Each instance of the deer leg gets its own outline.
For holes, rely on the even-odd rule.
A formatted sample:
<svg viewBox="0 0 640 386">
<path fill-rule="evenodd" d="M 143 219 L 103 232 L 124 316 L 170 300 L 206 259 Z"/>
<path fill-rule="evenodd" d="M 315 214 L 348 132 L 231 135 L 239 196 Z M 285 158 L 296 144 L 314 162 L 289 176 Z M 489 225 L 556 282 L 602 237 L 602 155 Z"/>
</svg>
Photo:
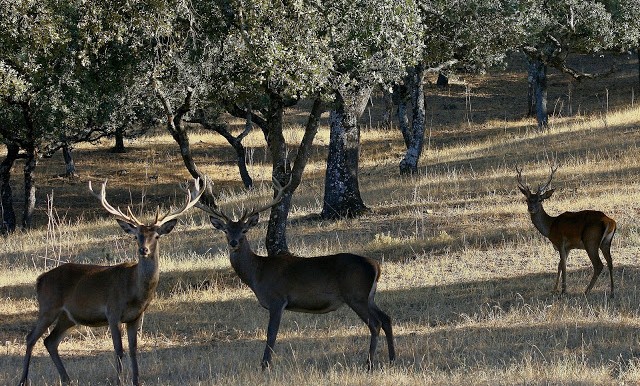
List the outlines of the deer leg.
<svg viewBox="0 0 640 386">
<path fill-rule="evenodd" d="M 271 357 L 274 350 L 275 344 L 276 339 L 280 324 L 283 311 L 286 306 L 286 302 L 281 303 L 283 304 L 273 305 L 269 308 L 269 319 L 267 333 L 267 340 L 266 345 L 261 364 L 262 371 L 271 366 Z"/>
<path fill-rule="evenodd" d="M 122 364 L 124 354 L 123 349 L 121 328 L 119 320 L 111 317 L 109 319 L 109 328 L 111 333 L 113 345 L 116 356 L 116 361 L 118 380 L 117 384 L 120 385 L 123 383 L 121 378 L 123 365 Z"/>
<path fill-rule="evenodd" d="M 70 320 L 66 313 L 62 312 L 59 317 L 55 327 L 48 336 L 44 339 L 44 343 L 59 373 L 63 383 L 69 383 L 70 379 L 66 371 L 58 352 L 58 347 L 60 343 L 64 338 L 68 329 L 76 325 L 74 322 Z"/>
<path fill-rule="evenodd" d="M 26 352 L 23 363 L 23 373 L 19 385 L 27 385 L 28 371 L 33 348 L 35 344 L 44 333 L 49 326 L 55 321 L 59 314 L 51 312 L 47 313 L 40 312 L 39 316 L 34 327 L 26 337 Z"/>
<path fill-rule="evenodd" d="M 586 250 L 589 257 L 592 263 L 594 271 L 591 279 L 585 291 L 586 296 L 590 291 L 594 285 L 603 268 L 603 265 L 598 252 L 598 247 L 587 246 Z"/>
<path fill-rule="evenodd" d="M 558 267 L 558 277 L 556 281 L 556 291 L 558 288 L 558 281 L 561 275 L 561 289 L 560 294 L 562 295 L 566 293 L 566 262 L 568 251 L 563 247 L 559 249 L 560 259 Z"/>
<path fill-rule="evenodd" d="M 614 298 L 614 294 L 613 271 L 613 267 L 612 258 L 610 252 L 610 242 L 606 243 L 605 241 L 600 247 L 607 264 L 610 276 L 610 287 L 611 289 L 610 298 Z"/>
<path fill-rule="evenodd" d="M 378 314 L 371 308 L 370 308 L 368 303 L 357 302 L 347 303 L 364 322 L 369 328 L 371 336 L 369 351 L 366 364 L 369 371 L 372 369 L 372 360 L 376 350 L 379 335 L 382 322 L 379 318 Z"/>
<path fill-rule="evenodd" d="M 389 354 L 389 359 L 392 363 L 396 357 L 394 340 L 393 335 L 391 322 L 391 318 L 385 313 L 373 302 L 370 307 L 377 315 L 378 318 L 381 322 L 382 328 L 385 333 Z"/>
<path fill-rule="evenodd" d="M 142 320 L 142 315 L 141 317 L 131 322 L 127 323 L 127 334 L 131 364 L 132 368 L 132 381 L 133 385 L 139 385 L 139 372 L 137 358 L 137 333 L 138 329 L 141 324 Z"/>
</svg>

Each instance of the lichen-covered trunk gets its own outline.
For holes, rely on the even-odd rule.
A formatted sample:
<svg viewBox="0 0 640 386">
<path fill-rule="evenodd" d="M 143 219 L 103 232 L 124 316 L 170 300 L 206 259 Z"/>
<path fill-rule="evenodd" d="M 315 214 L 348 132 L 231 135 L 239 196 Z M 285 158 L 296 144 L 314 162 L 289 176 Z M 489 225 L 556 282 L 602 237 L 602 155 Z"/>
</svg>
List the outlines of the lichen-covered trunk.
<svg viewBox="0 0 640 386">
<path fill-rule="evenodd" d="M 536 109 L 535 86 L 535 76 L 536 70 L 535 72 L 536 67 L 533 60 L 528 60 L 528 71 L 527 82 L 528 86 L 527 97 L 527 117 L 531 117 L 535 116 Z"/>
<path fill-rule="evenodd" d="M 0 193 L 2 217 L 2 223 L 0 227 L 0 233 L 11 233 L 15 231 L 16 227 L 16 218 L 13 203 L 12 189 L 10 184 L 11 170 L 19 153 L 19 146 L 11 143 L 6 143 L 7 151 L 5 158 L 0 165 Z"/>
<path fill-rule="evenodd" d="M 360 194 L 358 177 L 359 173 L 360 132 L 357 121 L 363 111 L 372 89 L 367 88 L 353 92 L 342 92 L 336 93 L 336 108 L 330 112 L 330 140 L 325 181 L 325 188 L 322 213 L 323 218 L 333 219 L 345 217 L 356 217 L 368 209 L 365 205 Z"/>
<path fill-rule="evenodd" d="M 409 105 L 411 98 L 410 88 L 408 84 L 409 78 L 407 75 L 403 84 L 394 85 L 393 101 L 397 108 L 396 113 L 400 130 L 402 134 L 405 145 L 408 149 L 410 145 L 411 136 L 411 128 L 408 115 L 409 109 Z"/>
<path fill-rule="evenodd" d="M 401 161 L 399 166 L 401 174 L 414 174 L 418 173 L 418 162 L 423 149 L 426 117 L 424 90 L 423 84 L 424 66 L 420 64 L 412 68 L 409 73 L 410 79 L 412 110 L 412 116 L 411 129 L 408 138 L 407 150 L 404 157 Z M 405 136 L 405 143 L 407 143 L 407 139 Z"/>
<path fill-rule="evenodd" d="M 287 185 L 290 174 L 290 166 L 287 157 L 287 149 L 285 140 L 283 134 L 283 124 L 284 110 L 285 106 L 282 98 L 275 94 L 271 94 L 269 107 L 265 114 L 266 126 L 266 140 L 272 159 L 272 178 L 276 179 L 282 186 Z M 292 191 L 287 191 L 280 203 L 271 208 L 265 243 L 269 256 L 282 252 L 288 251 L 286 235 L 286 224 L 290 208 Z"/>
<path fill-rule="evenodd" d="M 538 128 L 543 130 L 548 128 L 547 92 L 547 65 L 541 60 L 536 59 L 531 61 L 529 73 L 532 78 L 534 89 L 536 113 L 536 117 L 538 125 Z"/>
<path fill-rule="evenodd" d="M 37 149 L 33 146 L 26 149 L 26 159 L 23 171 L 24 171 L 24 193 L 25 201 L 23 213 L 22 225 L 23 229 L 30 229 L 33 225 L 33 217 L 35 209 L 36 199 L 35 169 L 37 165 Z"/>
</svg>

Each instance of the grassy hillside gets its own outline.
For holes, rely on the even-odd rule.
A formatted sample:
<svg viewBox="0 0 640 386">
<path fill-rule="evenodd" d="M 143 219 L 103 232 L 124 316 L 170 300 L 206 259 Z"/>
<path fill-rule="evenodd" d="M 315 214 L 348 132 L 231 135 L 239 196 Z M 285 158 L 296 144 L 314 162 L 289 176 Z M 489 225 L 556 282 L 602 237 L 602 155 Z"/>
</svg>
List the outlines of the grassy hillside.
<svg viewBox="0 0 640 386">
<path fill-rule="evenodd" d="M 485 75 L 454 79 L 449 89 L 428 88 L 429 121 L 428 142 L 419 176 L 402 177 L 397 173 L 404 146 L 399 132 L 380 126 L 382 102 L 376 99 L 364 118 L 360 182 L 364 200 L 372 211 L 357 219 L 331 222 L 318 219 L 322 203 L 324 167 L 329 135 L 326 125 L 319 131 L 304 182 L 294 196 L 288 239 L 293 252 L 307 257 L 345 251 L 367 255 L 384 262 L 376 300 L 393 319 L 399 360 L 391 366 L 386 359 L 386 345 L 382 338 L 374 364 L 380 368 L 370 374 L 362 370 L 369 341 L 367 328 L 348 307 L 326 315 L 284 313 L 271 372 L 259 371 L 268 315 L 230 268 L 224 239 L 197 210 L 192 210 L 171 234 L 161 240 L 161 277 L 157 296 L 146 314 L 139 342 L 141 379 L 145 384 L 386 385 L 447 384 L 635 384 L 640 382 L 640 304 L 639 227 L 636 220 L 640 199 L 639 171 L 640 109 L 637 105 L 637 61 L 627 60 L 614 76 L 571 86 L 560 74 L 551 74 L 550 107 L 557 112 L 549 131 L 537 132 L 534 121 L 526 118 L 526 73 L 516 67 Z M 150 214 L 157 205 L 179 204 L 182 197 L 176 184 L 188 177 L 170 135 L 158 132 L 130 143 L 124 156 L 108 153 L 109 143 L 80 146 L 75 152 L 81 178 L 70 181 L 55 176 L 63 169 L 61 159 L 44 160 L 39 167 L 38 229 L 5 237 L 0 250 L 0 384 L 17 384 L 21 371 L 25 337 L 36 318 L 35 277 L 62 261 L 113 263 L 135 259 L 135 245 L 87 192 L 87 181 L 109 180 L 107 191 L 110 202 Z M 532 187 L 546 180 L 550 158 L 561 165 L 552 184 L 557 193 L 544 205 L 550 214 L 585 209 L 600 209 L 619 223 L 612 247 L 617 298 L 610 300 L 606 268 L 588 297 L 582 295 L 593 270 L 584 251 L 572 251 L 568 260 L 568 294 L 561 298 L 552 292 L 558 258 L 550 243 L 534 229 L 516 185 L 514 165 L 519 164 Z M 258 205 L 270 199 L 270 165 L 261 133 L 255 132 L 245 140 L 251 154 L 250 174 L 261 184 L 247 193 L 241 187 L 232 151 L 221 137 L 195 132 L 192 138 L 196 161 L 213 178 L 220 205 L 229 210 Z M 115 364 L 111 340 L 106 329 L 78 327 L 59 347 L 71 378 L 80 385 L 114 384 Z M 59 377 L 41 341 L 35 346 L 30 375 L 33 384 L 57 385 Z M 293 148 L 302 137 L 298 111 L 291 111 L 286 137 Z M 254 249 L 264 253 L 265 214 L 259 226 L 248 233 Z M 604 66 L 599 58 L 582 59 L 585 66 Z M 18 187 L 21 164 L 14 169 Z"/>
</svg>

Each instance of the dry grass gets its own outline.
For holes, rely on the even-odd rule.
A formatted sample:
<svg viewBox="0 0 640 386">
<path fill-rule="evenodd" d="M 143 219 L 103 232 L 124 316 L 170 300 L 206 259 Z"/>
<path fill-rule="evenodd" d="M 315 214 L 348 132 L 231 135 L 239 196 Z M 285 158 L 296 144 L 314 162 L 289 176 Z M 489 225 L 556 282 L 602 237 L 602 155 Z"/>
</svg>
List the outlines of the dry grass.
<svg viewBox="0 0 640 386">
<path fill-rule="evenodd" d="M 640 382 L 639 341 L 640 270 L 636 262 L 640 246 L 640 230 L 635 220 L 640 200 L 638 144 L 640 140 L 640 109 L 629 104 L 637 63 L 630 62 L 624 75 L 574 87 L 581 114 L 553 119 L 551 129 L 543 134 L 534 130 L 534 122 L 517 116 L 523 110 L 525 86 L 521 69 L 510 69 L 499 75 L 467 78 L 473 86 L 471 124 L 464 119 L 464 85 L 457 83 L 447 90 L 430 89 L 428 98 L 433 109 L 429 148 L 422 159 L 422 175 L 402 178 L 397 173 L 403 145 L 399 133 L 375 125 L 363 130 L 361 190 L 371 211 L 359 219 L 330 222 L 319 220 L 328 134 L 326 126 L 319 133 L 305 179 L 294 198 L 288 237 L 292 251 L 309 257 L 343 250 L 369 255 L 384 262 L 377 300 L 393 318 L 399 357 L 394 365 L 386 363 L 386 345 L 382 342 L 376 362 L 381 368 L 368 374 L 362 370 L 369 333 L 349 308 L 325 315 L 286 313 L 279 333 L 273 371 L 259 372 L 259 361 L 264 345 L 267 314 L 230 268 L 222 235 L 214 231 L 200 212 L 192 211 L 175 231 L 161 241 L 161 279 L 157 297 L 148 310 L 140 339 L 141 377 L 146 384 L 241 385 L 315 384 L 320 385 L 512 384 L 635 384 Z M 37 309 L 33 289 L 36 276 L 61 261 L 112 263 L 135 258 L 133 243 L 100 209 L 86 190 L 86 181 L 109 178 L 108 193 L 113 204 L 134 203 L 136 210 L 172 203 L 181 198 L 176 184 L 187 177 L 170 136 L 159 133 L 130 143 L 128 154 L 110 155 L 106 144 L 78 147 L 75 158 L 82 177 L 76 182 L 53 177 L 62 166 L 60 159 L 46 160 L 39 169 L 39 228 L 5 238 L 0 246 L 0 369 L 0 384 L 15 384 L 19 378 L 26 334 L 35 319 Z M 592 273 L 585 252 L 573 251 L 568 262 L 568 295 L 560 299 L 552 291 L 558 255 L 531 225 L 521 194 L 515 188 L 515 163 L 524 166 L 526 178 L 533 186 L 546 178 L 549 158 L 557 158 L 561 166 L 555 178 L 556 193 L 546 206 L 549 212 L 598 208 L 617 220 L 619 228 L 612 248 L 617 297 L 608 299 L 608 274 L 603 273 L 589 297 L 581 295 Z M 114 384 L 115 364 L 107 329 L 80 327 L 59 347 L 73 381 L 81 385 Z M 232 152 L 222 139 L 206 133 L 192 135 L 195 156 L 202 168 L 214 178 L 220 203 L 230 209 L 266 201 L 271 193 L 266 183 L 247 193 L 241 189 Z M 58 384 L 58 375 L 41 342 L 36 345 L 30 376 L 34 384 Z M 250 171 L 257 181 L 269 181 L 269 161 L 260 132 L 247 138 L 252 154 Z M 257 250 L 263 251 L 264 221 L 248 235 Z M 295 113 L 286 135 L 293 147 L 301 136 Z M 607 87 L 610 91 L 609 112 L 604 111 L 596 94 Z M 568 86 L 553 74 L 551 95 L 561 94 Z M 43 203 L 52 191 L 55 213 L 48 219 Z M 378 122 L 380 102 L 371 110 L 372 122 Z"/>
</svg>

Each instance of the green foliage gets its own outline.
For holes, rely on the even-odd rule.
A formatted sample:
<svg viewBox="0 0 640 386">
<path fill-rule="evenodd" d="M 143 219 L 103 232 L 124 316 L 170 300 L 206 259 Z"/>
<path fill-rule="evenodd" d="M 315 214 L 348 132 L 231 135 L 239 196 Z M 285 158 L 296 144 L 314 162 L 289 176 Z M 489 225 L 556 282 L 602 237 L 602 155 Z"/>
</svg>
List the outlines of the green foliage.
<svg viewBox="0 0 640 386">
<path fill-rule="evenodd" d="M 424 60 L 427 65 L 434 67 L 451 60 L 456 60 L 469 70 L 478 70 L 504 62 L 508 50 L 515 48 L 520 43 L 523 36 L 523 26 L 520 22 L 522 15 L 520 2 L 516 0 L 422 0 L 420 3 L 423 22 L 425 45 Z"/>
<path fill-rule="evenodd" d="M 613 26 L 611 15 L 602 3 L 595 1 L 573 0 L 546 1 L 541 0 L 528 0 L 523 2 L 524 6 L 523 19 L 526 35 L 524 46 L 543 52 L 547 55 L 566 57 L 570 50 L 584 53 L 597 52 L 610 47 L 613 41 Z"/>
<path fill-rule="evenodd" d="M 413 1 L 363 0 L 356 1 L 344 0 L 325 1 L 325 28 L 329 31 L 331 55 L 335 64 L 331 77 L 333 89 L 347 87 L 370 87 L 377 83 L 389 83 L 399 80 L 405 73 L 407 67 L 416 63 L 422 52 L 422 22 L 417 4 Z"/>
</svg>

